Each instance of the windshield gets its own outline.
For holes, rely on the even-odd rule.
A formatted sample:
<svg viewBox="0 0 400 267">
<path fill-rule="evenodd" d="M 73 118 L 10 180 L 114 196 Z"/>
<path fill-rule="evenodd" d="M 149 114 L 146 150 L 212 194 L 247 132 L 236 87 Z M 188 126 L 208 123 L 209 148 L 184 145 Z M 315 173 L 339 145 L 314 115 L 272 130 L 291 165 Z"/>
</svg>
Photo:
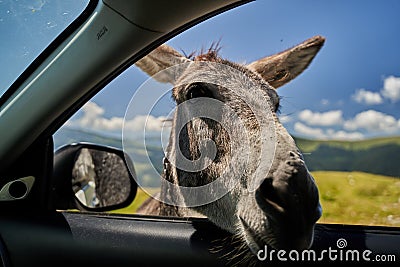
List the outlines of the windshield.
<svg viewBox="0 0 400 267">
<path fill-rule="evenodd" d="M 75 19 L 80 15 L 87 5 L 90 0 L 66 0 L 62 1 L 50 0 L 0 0 L 0 28 L 1 38 L 0 61 L 0 97 L 5 92 L 18 77 L 47 46 Z"/>
</svg>

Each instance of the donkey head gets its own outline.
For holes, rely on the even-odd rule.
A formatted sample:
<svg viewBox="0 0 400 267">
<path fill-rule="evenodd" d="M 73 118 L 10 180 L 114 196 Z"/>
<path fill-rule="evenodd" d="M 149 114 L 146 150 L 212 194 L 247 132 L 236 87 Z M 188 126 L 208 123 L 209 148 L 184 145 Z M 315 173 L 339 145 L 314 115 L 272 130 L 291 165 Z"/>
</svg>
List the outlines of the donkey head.
<svg viewBox="0 0 400 267">
<path fill-rule="evenodd" d="M 203 188 L 219 180 L 218 187 L 211 187 L 198 193 L 185 194 L 178 196 L 162 189 L 162 193 L 168 198 L 180 198 L 192 208 L 208 217 L 214 224 L 238 236 L 254 252 L 268 245 L 278 248 L 306 249 L 312 244 L 314 225 L 321 215 L 321 209 L 317 187 L 303 160 L 302 156 L 293 139 L 280 122 L 276 114 L 279 104 L 279 98 L 275 89 L 290 81 L 306 69 L 323 44 L 325 39 L 320 36 L 315 36 L 292 48 L 271 56 L 263 58 L 247 65 L 240 65 L 220 58 L 214 49 L 192 58 L 187 58 L 166 45 L 161 46 L 136 63 L 136 65 L 159 81 L 173 84 L 172 96 L 177 103 L 169 145 L 166 152 L 169 161 L 165 165 L 165 179 L 174 184 L 187 188 Z M 193 198 L 205 199 L 209 196 L 213 201 L 203 201 L 198 205 L 190 204 Z M 191 168 L 181 167 L 177 158 L 192 164 Z"/>
</svg>

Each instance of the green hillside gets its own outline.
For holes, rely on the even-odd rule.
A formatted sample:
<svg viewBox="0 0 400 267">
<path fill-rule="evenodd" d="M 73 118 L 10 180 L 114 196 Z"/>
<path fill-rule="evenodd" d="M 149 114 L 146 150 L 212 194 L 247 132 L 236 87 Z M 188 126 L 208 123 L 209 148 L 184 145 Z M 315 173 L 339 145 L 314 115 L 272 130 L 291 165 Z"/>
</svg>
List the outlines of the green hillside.
<svg viewBox="0 0 400 267">
<path fill-rule="evenodd" d="M 348 150 L 365 150 L 380 146 L 387 145 L 400 145 L 400 136 L 395 136 L 391 137 L 374 138 L 356 141 L 349 141 L 327 140 L 314 140 L 297 137 L 294 137 L 296 143 L 303 152 L 306 153 L 314 152 L 316 150 L 321 146 L 326 146 Z"/>
<path fill-rule="evenodd" d="M 325 170 L 334 171 L 359 171 L 396 177 L 400 177 L 400 137 L 389 137 L 387 138 L 380 138 L 357 141 L 326 141 L 310 140 L 299 138 L 295 138 L 297 144 L 299 148 L 303 153 L 306 162 L 308 167 L 311 171 Z"/>
<path fill-rule="evenodd" d="M 390 176 L 400 178 L 400 137 L 393 137 L 369 139 L 360 141 L 327 141 L 311 140 L 294 137 L 299 148 L 303 153 L 305 161 L 310 171 L 357 171 Z M 141 181 L 141 185 L 148 187 L 156 187 L 160 184 L 159 175 L 162 171 L 162 160 L 164 156 L 161 146 L 159 138 L 146 140 L 146 150 L 143 145 L 133 141 L 124 144 L 128 153 L 133 156 L 137 175 Z M 120 138 L 109 136 L 99 133 L 95 133 L 74 129 L 63 128 L 63 131 L 57 133 L 55 138 L 55 148 L 63 144 L 80 141 L 92 142 L 121 148 L 122 144 Z"/>
</svg>

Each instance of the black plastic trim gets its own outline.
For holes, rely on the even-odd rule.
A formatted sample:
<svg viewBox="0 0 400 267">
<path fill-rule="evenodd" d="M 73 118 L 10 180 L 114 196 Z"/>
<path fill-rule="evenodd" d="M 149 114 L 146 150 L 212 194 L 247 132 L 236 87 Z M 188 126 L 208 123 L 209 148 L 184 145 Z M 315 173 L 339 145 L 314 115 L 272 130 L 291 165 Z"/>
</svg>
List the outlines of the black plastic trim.
<svg viewBox="0 0 400 267">
<path fill-rule="evenodd" d="M 15 214 L 11 216 L 3 215 L 0 221 L 0 234 L 9 254 L 10 266 L 120 266 L 208 266 L 249 266 L 244 263 L 235 264 L 231 259 L 242 260 L 246 256 L 229 253 L 236 244 L 231 242 L 232 235 L 218 228 L 206 219 L 196 218 L 181 218 L 153 217 L 134 215 L 103 214 L 88 212 L 56 212 L 45 214 Z M 398 247 L 400 243 L 400 228 L 392 227 L 363 226 L 330 224 L 317 224 L 315 231 L 316 236 L 312 249 L 319 251 L 329 248 L 337 249 L 337 240 L 344 237 L 349 245 L 345 248 L 361 250 L 370 249 L 374 252 L 389 255 L 396 255 L 396 262 L 381 262 L 378 266 L 398 266 L 400 258 Z M 330 260 L 314 262 L 305 261 L 296 262 L 262 261 L 260 266 L 316 266 L 336 266 L 347 265 L 376 266 L 376 262 Z"/>
<path fill-rule="evenodd" d="M 10 267 L 11 265 L 10 259 L 9 258 L 9 254 L 6 247 L 4 242 L 0 235 L 0 261 L 1 265 L 0 266 L 5 267 Z"/>
<path fill-rule="evenodd" d="M 118 248 L 119 252 L 129 249 L 133 258 L 125 258 L 132 263 L 162 264 L 168 266 L 194 266 L 191 264 L 199 264 L 195 266 L 247 266 L 246 261 L 240 262 L 245 255 L 240 255 L 233 260 L 229 256 L 234 256 L 235 252 L 231 253 L 235 246 L 231 234 L 219 229 L 206 219 L 200 218 L 184 218 L 152 217 L 136 215 L 112 215 L 64 212 L 63 214 L 68 222 L 74 239 L 80 242 L 87 240 L 97 243 L 103 243 L 110 247 Z M 317 224 L 315 228 L 315 239 L 311 249 L 319 253 L 323 250 L 338 249 L 337 244 L 338 240 L 342 238 L 346 239 L 348 245 L 344 249 L 364 251 L 368 249 L 377 254 L 396 255 L 396 262 L 385 262 L 384 266 L 398 262 L 400 258 L 400 252 L 397 248 L 400 241 L 400 227 L 395 227 L 350 225 L 334 224 Z M 299 264 L 324 266 L 329 265 L 352 264 L 352 265 L 360 263 L 364 266 L 374 265 L 376 262 L 330 260 L 327 256 L 322 261 L 286 262 L 273 261 L 257 262 L 262 266 L 285 266 L 290 263 L 295 266 Z M 121 258 L 129 256 L 121 254 Z"/>
</svg>

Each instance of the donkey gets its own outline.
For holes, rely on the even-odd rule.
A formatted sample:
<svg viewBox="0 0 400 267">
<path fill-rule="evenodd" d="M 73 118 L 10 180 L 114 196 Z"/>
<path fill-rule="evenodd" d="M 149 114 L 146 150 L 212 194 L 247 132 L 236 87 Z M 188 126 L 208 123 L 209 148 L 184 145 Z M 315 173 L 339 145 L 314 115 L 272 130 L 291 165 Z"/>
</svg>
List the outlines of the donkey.
<svg viewBox="0 0 400 267">
<path fill-rule="evenodd" d="M 172 127 L 163 170 L 161 191 L 157 197 L 147 199 L 138 210 L 138 213 L 171 216 L 192 216 L 199 214 L 206 217 L 217 226 L 235 235 L 254 255 L 267 245 L 277 249 L 307 249 L 312 245 L 314 227 L 322 213 L 317 185 L 308 170 L 300 152 L 291 136 L 279 121 L 277 114 L 280 99 L 275 89 L 292 80 L 306 69 L 325 42 L 325 37 L 315 36 L 287 50 L 258 60 L 248 64 L 238 64 L 221 58 L 218 54 L 218 48 L 214 47 L 197 55 L 185 56 L 165 44 L 154 50 L 136 63 L 139 68 L 160 82 L 167 82 L 173 84 L 172 95 L 177 105 L 172 122 Z M 188 188 L 203 187 L 215 181 L 220 177 L 225 177 L 219 185 L 226 188 L 226 193 L 196 205 L 191 205 L 191 196 L 204 198 L 204 194 L 217 194 L 214 189 L 197 193 L 182 195 L 179 190 L 172 190 L 170 184 Z M 218 114 L 214 117 L 200 116 L 190 110 L 196 101 L 210 101 L 197 106 L 204 111 L 215 109 Z M 192 170 L 181 168 L 174 160 L 181 154 L 190 162 L 197 163 L 199 168 Z M 258 111 L 269 116 L 267 125 L 274 125 L 263 129 L 261 116 L 257 117 Z M 270 151 L 261 151 L 262 143 L 273 140 L 273 146 L 266 146 Z M 232 115 L 227 115 L 229 109 L 242 124 L 232 123 Z M 259 165 L 269 158 L 269 166 L 260 171 Z M 229 67 L 232 72 L 219 69 L 212 63 Z M 174 205 L 171 199 L 175 199 L 186 205 Z M 244 137 L 232 146 L 235 136 Z M 237 159 L 230 168 L 227 167 L 232 159 Z M 242 141 L 246 144 L 245 148 L 239 148 Z M 174 71 L 164 71 L 179 65 Z M 216 84 L 215 80 L 221 75 L 220 83 Z M 209 146 L 209 140 L 213 140 L 213 146 Z M 263 133 L 267 133 L 267 138 L 263 138 Z M 223 104 L 214 106 L 217 102 Z M 163 71 L 162 75 L 156 74 Z"/>
</svg>

